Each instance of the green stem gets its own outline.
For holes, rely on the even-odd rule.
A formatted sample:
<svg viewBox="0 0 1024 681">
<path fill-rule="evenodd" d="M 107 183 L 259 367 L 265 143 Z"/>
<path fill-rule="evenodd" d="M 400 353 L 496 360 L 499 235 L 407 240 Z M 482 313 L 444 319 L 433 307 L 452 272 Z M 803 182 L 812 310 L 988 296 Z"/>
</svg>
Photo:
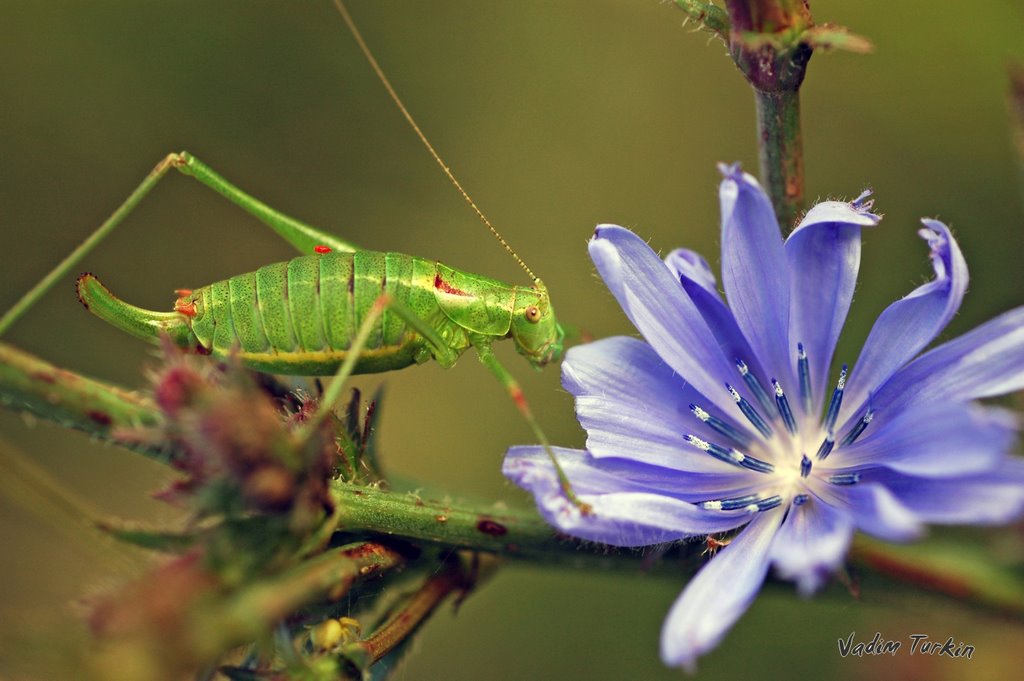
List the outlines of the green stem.
<svg viewBox="0 0 1024 681">
<path fill-rule="evenodd" d="M 730 22 L 729 48 L 733 60 L 753 89 L 755 95 L 761 181 L 772 201 L 780 225 L 785 232 L 793 227 L 797 216 L 803 208 L 804 178 L 799 93 L 815 43 L 808 35 L 815 28 L 808 3 L 797 0 L 725 0 Z"/>
<path fill-rule="evenodd" d="M 409 637 L 420 625 L 449 595 L 458 590 L 472 588 L 478 579 L 485 577 L 497 567 L 497 562 L 490 558 L 483 567 L 485 575 L 470 566 L 464 566 L 462 560 L 457 557 L 448 562 L 444 569 L 428 577 L 416 592 L 390 614 L 386 622 L 370 635 L 362 640 L 345 647 L 339 652 L 339 656 L 349 660 L 361 669 L 365 669 L 407 641 Z"/>
<path fill-rule="evenodd" d="M 342 598 L 357 580 L 363 580 L 400 565 L 405 561 L 395 550 L 380 544 L 366 542 L 329 551 L 304 562 L 283 575 L 256 583 L 224 599 L 213 600 L 192 617 L 186 629 L 198 659 L 211 659 L 232 647 L 257 638 L 276 622 L 299 609 L 325 597 L 332 601 Z"/>
<path fill-rule="evenodd" d="M 754 88 L 756 106 L 759 149 L 759 160 L 761 179 L 772 202 L 781 227 L 785 232 L 793 227 L 800 212 L 803 208 L 804 186 L 803 144 L 800 122 L 799 90 L 785 90 L 765 91 Z"/>
<path fill-rule="evenodd" d="M 417 542 L 425 542 L 498 554 L 508 557 L 555 562 L 568 559 L 581 563 L 591 558 L 606 559 L 605 564 L 624 562 L 636 567 L 635 554 L 592 555 L 581 552 L 579 542 L 572 539 L 559 539 L 552 528 L 533 510 L 513 509 L 498 510 L 464 505 L 458 506 L 421 498 L 417 494 L 389 492 L 374 488 L 336 483 L 331 492 L 339 512 L 338 530 L 350 533 L 366 532 L 396 537 Z"/>
<path fill-rule="evenodd" d="M 1013 143 L 1016 153 L 1018 168 L 1018 175 L 1022 192 L 1024 198 L 1024 65 L 1017 63 L 1011 63 L 1008 70 L 1010 87 L 1008 97 L 1010 116 L 1010 126 Z"/>
<path fill-rule="evenodd" d="M 884 576 L 892 582 L 900 582 L 934 593 L 938 593 L 962 603 L 968 603 L 990 612 L 995 611 L 1017 618 L 1024 618 L 1024 583 L 1021 579 L 1019 569 L 1015 572 L 995 562 L 988 552 L 975 545 L 939 540 L 902 546 L 895 546 L 862 536 L 856 536 L 850 555 L 851 562 Z"/>
<path fill-rule="evenodd" d="M 131 444 L 117 438 L 116 431 L 157 424 L 161 417 L 156 405 L 150 397 L 130 391 L 59 368 L 6 343 L 0 343 L 0 404 L 13 410 L 26 412 L 66 427 L 82 431 L 103 440 L 116 442 L 157 459 L 167 461 L 168 449 L 157 445 Z"/>
<path fill-rule="evenodd" d="M 479 551 L 519 560 L 571 568 L 641 570 L 644 559 L 639 553 L 580 541 L 558 535 L 534 510 L 503 509 L 473 504 L 454 505 L 421 499 L 415 495 L 335 483 L 331 492 L 339 507 L 338 528 L 341 533 L 401 538 L 415 542 Z M 88 433 L 102 440 L 124 445 L 114 432 L 117 428 L 154 423 L 161 417 L 155 404 L 147 397 L 55 367 L 8 345 L 0 343 L 0 403 Z M 934 543 L 923 543 L 907 548 L 858 540 L 851 549 L 850 560 L 893 583 L 906 583 L 924 591 L 942 594 L 983 608 L 1024 618 L 1024 584 L 1017 565 L 996 562 L 983 552 L 969 556 L 965 546 L 952 554 L 940 552 Z M 686 561 L 663 560 L 654 568 L 681 580 L 704 563 L 697 556 L 704 544 L 697 541 L 672 548 L 672 556 L 684 555 Z M 162 450 L 152 446 L 139 450 L 154 457 Z M 166 461 L 168 453 L 165 449 L 161 458 Z"/>
</svg>

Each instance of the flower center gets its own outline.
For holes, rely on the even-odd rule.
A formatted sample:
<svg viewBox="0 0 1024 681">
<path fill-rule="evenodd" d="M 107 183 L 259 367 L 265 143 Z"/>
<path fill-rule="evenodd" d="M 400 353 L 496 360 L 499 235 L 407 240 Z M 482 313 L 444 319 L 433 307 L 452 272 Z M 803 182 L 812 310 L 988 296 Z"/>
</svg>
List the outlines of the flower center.
<svg viewBox="0 0 1024 681">
<path fill-rule="evenodd" d="M 860 481 L 857 473 L 831 473 L 832 467 L 822 464 L 837 447 L 842 448 L 855 442 L 872 421 L 873 413 L 870 408 L 837 441 L 835 429 L 843 398 L 847 376 L 847 366 L 843 365 L 823 419 L 819 423 L 809 417 L 798 422 L 783 386 L 776 378 L 771 379 L 771 395 L 745 362 L 739 358 L 735 365 L 755 404 L 747 399 L 730 383 L 725 385 L 740 412 L 760 437 L 750 434 L 694 404 L 689 407 L 696 417 L 723 438 L 723 445 L 689 433 L 686 438 L 691 445 L 726 463 L 758 473 L 763 485 L 758 492 L 734 498 L 710 500 L 701 503 L 701 507 L 717 510 L 745 509 L 751 512 L 765 511 L 785 503 L 801 505 L 815 496 L 810 486 L 815 480 L 835 485 L 852 485 Z M 809 360 L 803 344 L 797 343 L 797 367 L 800 404 L 807 415 L 813 413 Z"/>
</svg>

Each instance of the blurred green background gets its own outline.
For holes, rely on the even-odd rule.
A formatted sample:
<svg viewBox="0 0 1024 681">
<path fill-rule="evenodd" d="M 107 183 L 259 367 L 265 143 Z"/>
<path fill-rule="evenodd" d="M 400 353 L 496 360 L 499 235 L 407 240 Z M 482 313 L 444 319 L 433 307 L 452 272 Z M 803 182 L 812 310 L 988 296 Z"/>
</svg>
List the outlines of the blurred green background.
<svg viewBox="0 0 1024 681">
<path fill-rule="evenodd" d="M 0 112 L 0 307 L 5 308 L 105 218 L 161 157 L 185 148 L 264 201 L 372 249 L 408 252 L 502 279 L 528 283 L 442 176 L 378 84 L 329 1 L 312 2 L 4 3 L 0 8 Z M 568 2 L 353 2 L 351 10 L 382 65 L 427 134 L 474 198 L 551 290 L 559 317 L 600 337 L 634 331 L 593 271 L 585 246 L 595 223 L 627 224 L 663 251 L 685 244 L 718 263 L 717 162 L 739 160 L 756 173 L 753 98 L 719 42 L 683 26 L 683 13 L 658 0 Z M 953 224 L 972 271 L 971 294 L 945 336 L 955 335 L 1024 300 L 1024 208 L 1008 127 L 1006 65 L 1024 58 L 1024 7 L 1015 0 L 950 3 L 815 0 L 815 18 L 846 25 L 876 42 L 874 55 L 818 54 L 811 61 L 803 97 L 808 198 L 851 197 L 870 185 L 886 220 L 865 236 L 862 281 L 837 359 L 852 361 L 877 312 L 929 276 L 925 246 L 915 234 L 920 216 L 936 216 Z M 657 660 L 657 633 L 682 583 L 669 579 L 560 573 L 512 565 L 453 614 L 447 609 L 431 621 L 398 679 L 677 678 Z M 928 601 L 899 599 L 900 608 L 885 608 L 883 592 L 800 602 L 787 587 L 766 593 L 717 650 L 702 660 L 699 679 L 722 679 L 755 672 L 759 678 L 1008 678 L 1019 660 L 1022 628 Z M 381 445 L 393 475 L 450 497 L 532 502 L 501 479 L 498 466 L 506 446 L 534 439 L 492 377 L 469 355 L 450 372 L 431 365 L 387 375 Z M 173 302 L 173 289 L 201 285 L 293 255 L 275 235 L 194 182 L 173 174 L 84 265 L 130 302 L 162 310 Z M 39 632 L 75 613 L 74 600 L 136 572 L 78 524 L 0 497 L 0 629 Z M 169 521 L 178 513 L 147 496 L 167 480 L 167 470 L 133 455 L 5 412 L 0 414 L 2 436 L 105 514 Z M 145 384 L 139 369 L 153 362 L 153 350 L 84 313 L 67 278 L 4 339 L 60 365 L 135 387 Z M 975 659 L 840 660 L 835 640 L 855 631 L 866 640 L 877 630 L 896 640 L 916 632 L 965 640 L 978 648 Z M 584 441 L 555 368 L 535 374 L 506 346 L 500 354 L 520 378 L 553 442 L 578 446 Z M 33 668 L 40 652 L 3 644 L 0 675 Z"/>
</svg>

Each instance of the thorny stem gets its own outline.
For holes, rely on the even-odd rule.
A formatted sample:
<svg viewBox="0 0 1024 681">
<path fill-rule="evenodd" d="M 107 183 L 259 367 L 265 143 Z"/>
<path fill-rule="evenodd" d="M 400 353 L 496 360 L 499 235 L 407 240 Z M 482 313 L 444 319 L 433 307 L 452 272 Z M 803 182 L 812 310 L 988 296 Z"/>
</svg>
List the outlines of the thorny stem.
<svg viewBox="0 0 1024 681">
<path fill-rule="evenodd" d="M 452 558 L 443 570 L 427 578 L 420 588 L 405 601 L 379 628 L 366 638 L 341 649 L 340 655 L 347 658 L 363 669 L 378 661 L 405 641 L 425 619 L 454 591 L 472 588 L 476 582 L 494 570 L 497 561 L 489 557 L 482 565 L 478 559 L 475 566 L 467 556 Z"/>
<path fill-rule="evenodd" d="M 575 540 L 557 538 L 553 529 L 532 510 L 487 508 L 461 506 L 423 499 L 414 494 L 388 492 L 373 488 L 359 487 L 338 483 L 332 489 L 332 495 L 340 513 L 338 528 L 346 533 L 370 532 L 404 539 L 488 552 L 516 558 L 552 561 L 577 559 L 579 563 L 587 562 L 588 555 L 581 550 L 581 544 Z M 623 554 L 635 566 L 634 554 Z"/>
<path fill-rule="evenodd" d="M 296 610 L 325 596 L 331 600 L 337 600 L 344 596 L 355 582 L 394 568 L 404 561 L 403 557 L 393 549 L 377 543 L 366 542 L 329 551 L 306 561 L 281 576 L 248 586 L 225 603 L 216 601 L 195 617 L 189 630 L 198 653 L 205 658 L 213 658 L 224 650 L 256 638 L 270 626 Z"/>
<path fill-rule="evenodd" d="M 80 430 L 103 440 L 117 441 L 116 431 L 157 424 L 161 418 L 155 402 L 147 396 L 64 370 L 8 344 L 0 342 L 0 404 L 8 408 L 37 416 L 72 429 Z M 167 461 L 167 449 L 127 445 L 146 455 L 163 461 Z"/>
<path fill-rule="evenodd" d="M 494 506 L 456 505 L 424 500 L 414 495 L 388 492 L 372 488 L 337 484 L 331 489 L 336 503 L 341 507 L 338 530 L 345 533 L 394 537 L 478 551 L 536 563 L 603 569 L 620 568 L 636 572 L 643 569 L 643 554 L 559 537 L 533 510 L 496 510 Z M 123 445 L 114 430 L 125 426 L 154 423 L 161 417 L 153 401 L 138 394 L 55 367 L 9 345 L 0 343 L 0 402 L 11 409 L 28 412 L 45 419 L 89 433 L 102 440 Z M 1024 618 L 1024 583 L 1013 565 L 999 565 L 988 559 L 986 570 L 967 569 L 955 559 L 930 553 L 924 543 L 914 550 L 858 540 L 851 549 L 850 562 L 862 565 L 891 582 L 906 583 L 926 592 L 939 593 L 985 609 Z M 682 568 L 677 561 L 662 561 L 664 572 L 679 580 L 701 565 L 699 560 L 686 560 Z M 694 543 L 682 547 L 694 559 L 702 544 Z M 142 453 L 156 457 L 157 449 L 145 449 Z M 162 461 L 172 452 L 163 452 Z M 106 418 L 95 418 L 100 411 Z"/>
</svg>

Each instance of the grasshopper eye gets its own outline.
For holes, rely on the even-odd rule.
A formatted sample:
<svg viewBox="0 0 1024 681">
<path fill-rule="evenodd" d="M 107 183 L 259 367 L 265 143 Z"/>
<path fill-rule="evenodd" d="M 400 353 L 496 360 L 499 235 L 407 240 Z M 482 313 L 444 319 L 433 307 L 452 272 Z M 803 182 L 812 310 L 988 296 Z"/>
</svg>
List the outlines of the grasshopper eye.
<svg viewBox="0 0 1024 681">
<path fill-rule="evenodd" d="M 536 323 L 540 321 L 541 317 L 541 313 L 538 307 L 531 305 L 525 309 L 525 316 L 528 322 L 532 323 Z"/>
</svg>

